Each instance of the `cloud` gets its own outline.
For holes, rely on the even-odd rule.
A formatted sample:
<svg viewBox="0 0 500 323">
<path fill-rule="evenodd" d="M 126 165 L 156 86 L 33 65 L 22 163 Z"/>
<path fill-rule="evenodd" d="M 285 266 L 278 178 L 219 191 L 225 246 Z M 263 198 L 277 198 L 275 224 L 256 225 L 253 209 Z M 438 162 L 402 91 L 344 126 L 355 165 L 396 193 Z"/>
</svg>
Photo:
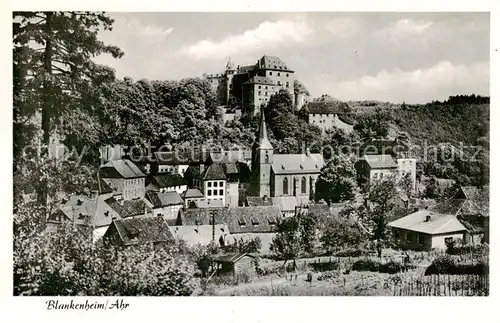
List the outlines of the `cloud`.
<svg viewBox="0 0 500 323">
<path fill-rule="evenodd" d="M 401 19 L 390 23 L 381 29 L 375 31 L 373 34 L 376 38 L 385 38 L 393 42 L 401 41 L 407 38 L 414 37 L 418 37 L 425 34 L 433 24 L 432 22 L 421 20 L 405 19 Z"/>
<path fill-rule="evenodd" d="M 404 71 L 400 69 L 382 70 L 374 76 L 366 75 L 355 80 L 347 81 L 323 80 L 323 84 L 319 86 L 324 92 L 343 100 L 374 100 L 394 102 L 419 103 L 427 102 L 431 100 L 444 100 L 450 95 L 475 93 L 489 96 L 489 62 L 479 62 L 468 65 L 454 64 L 448 61 L 442 61 L 433 66 L 409 71 Z M 317 83 L 321 80 L 316 79 Z"/>
<path fill-rule="evenodd" d="M 237 35 L 229 35 L 220 41 L 202 40 L 192 45 L 187 46 L 181 49 L 180 53 L 198 59 L 217 59 L 240 53 L 245 53 L 257 51 L 261 52 L 266 49 L 281 47 L 291 44 L 302 43 L 312 34 L 313 30 L 309 23 L 303 18 L 297 18 L 295 19 L 284 19 L 273 22 L 266 21 L 260 24 L 254 29 L 249 30 Z"/>
<path fill-rule="evenodd" d="M 332 35 L 338 38 L 346 38 L 353 35 L 358 32 L 358 27 L 359 27 L 353 19 L 345 17 L 341 17 L 339 18 L 335 18 L 324 22 L 322 27 Z"/>
<path fill-rule="evenodd" d="M 120 17 L 115 20 L 114 30 L 119 30 L 124 36 L 128 37 L 132 37 L 139 38 L 143 41 L 151 41 L 155 42 L 163 40 L 167 36 L 171 34 L 174 30 L 174 28 L 161 26 L 149 23 L 145 23 L 137 18 L 131 17 Z"/>
</svg>

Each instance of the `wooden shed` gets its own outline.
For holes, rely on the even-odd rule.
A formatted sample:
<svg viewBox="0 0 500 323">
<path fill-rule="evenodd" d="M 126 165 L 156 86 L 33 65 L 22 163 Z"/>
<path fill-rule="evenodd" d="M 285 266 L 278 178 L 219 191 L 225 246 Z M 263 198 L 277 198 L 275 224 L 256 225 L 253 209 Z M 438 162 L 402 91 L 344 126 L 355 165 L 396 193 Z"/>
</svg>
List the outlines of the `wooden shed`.
<svg viewBox="0 0 500 323">
<path fill-rule="evenodd" d="M 255 276 L 256 272 L 255 267 L 255 257 L 250 254 L 246 253 L 226 253 L 214 257 L 214 263 L 220 275 L 229 274 L 236 275 L 244 273 L 250 276 Z"/>
</svg>

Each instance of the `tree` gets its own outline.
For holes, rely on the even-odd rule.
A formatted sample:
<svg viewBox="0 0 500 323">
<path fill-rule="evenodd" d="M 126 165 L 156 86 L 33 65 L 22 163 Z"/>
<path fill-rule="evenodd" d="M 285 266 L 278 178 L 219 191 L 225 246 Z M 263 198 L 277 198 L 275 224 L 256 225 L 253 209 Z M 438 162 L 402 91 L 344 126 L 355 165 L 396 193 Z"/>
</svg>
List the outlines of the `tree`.
<svg viewBox="0 0 500 323">
<path fill-rule="evenodd" d="M 81 121 L 84 116 L 91 118 L 99 115 L 99 93 L 94 89 L 114 79 L 114 71 L 108 67 L 94 63 L 92 57 L 102 54 L 110 54 L 117 59 L 124 54 L 118 47 L 105 44 L 97 39 L 99 29 L 112 30 L 113 19 L 101 12 L 13 12 L 14 74 L 14 91 L 15 95 L 14 108 L 14 125 L 25 124 L 27 119 L 32 119 L 39 113 L 41 119 L 42 143 L 47 146 L 56 128 L 60 134 L 70 136 L 76 133 L 80 136 L 92 134 L 79 131 L 84 123 L 69 121 Z"/>
<path fill-rule="evenodd" d="M 295 268 L 295 259 L 300 256 L 302 249 L 301 240 L 301 236 L 299 228 L 300 224 L 298 219 L 295 217 L 290 217 L 292 218 L 287 218 L 277 224 L 276 235 L 273 239 L 270 247 L 274 254 L 281 259 L 285 260 L 284 265 L 288 260 L 293 260 L 294 266 Z"/>
<path fill-rule="evenodd" d="M 352 219 L 344 218 L 338 216 L 333 217 L 328 217 L 321 235 L 320 240 L 324 249 L 329 253 L 342 250 L 348 248 L 358 248 L 364 240 L 365 236 L 358 226 L 352 222 Z"/>
<path fill-rule="evenodd" d="M 315 199 L 316 201 L 323 200 L 329 204 L 332 203 L 336 203 L 353 199 L 355 197 L 356 183 L 356 171 L 354 167 L 354 156 L 346 155 L 336 155 L 329 161 L 326 164 L 322 169 L 316 185 L 316 194 Z"/>
<path fill-rule="evenodd" d="M 398 179 L 397 184 L 398 188 L 409 198 L 413 195 L 414 189 L 413 190 L 414 184 L 410 173 L 408 173 Z"/>
<path fill-rule="evenodd" d="M 376 138 L 383 138 L 387 137 L 389 128 L 389 119 L 387 114 L 380 109 L 378 109 L 372 113 L 367 113 L 362 115 L 358 118 L 357 122 L 354 126 L 354 130 L 358 132 L 362 140 L 365 141 Z"/>
<path fill-rule="evenodd" d="M 390 231 L 388 226 L 389 220 L 395 207 L 394 199 L 397 195 L 396 182 L 394 178 L 389 177 L 372 183 L 368 189 L 366 198 L 367 202 L 367 207 L 360 210 L 359 215 L 361 222 L 369 231 L 373 240 L 377 241 L 377 249 L 379 257 L 381 256 L 382 247 L 390 241 Z"/>
</svg>

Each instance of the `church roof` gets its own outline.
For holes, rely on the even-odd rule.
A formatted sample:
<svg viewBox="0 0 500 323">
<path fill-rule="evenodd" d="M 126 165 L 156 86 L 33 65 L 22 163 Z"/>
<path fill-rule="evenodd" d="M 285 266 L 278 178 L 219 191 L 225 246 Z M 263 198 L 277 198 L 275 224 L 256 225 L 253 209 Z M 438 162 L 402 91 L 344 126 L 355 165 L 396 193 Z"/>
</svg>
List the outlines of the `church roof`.
<svg viewBox="0 0 500 323">
<path fill-rule="evenodd" d="M 259 136 L 257 144 L 258 144 L 258 148 L 263 149 L 273 149 L 273 148 L 267 137 L 267 131 L 266 126 L 264 109 L 262 107 L 261 110 L 261 120 L 259 130 Z"/>
<path fill-rule="evenodd" d="M 275 154 L 273 157 L 273 162 L 272 169 L 275 174 L 291 174 L 314 173 L 319 173 L 324 164 L 324 160 L 322 154 Z"/>
</svg>

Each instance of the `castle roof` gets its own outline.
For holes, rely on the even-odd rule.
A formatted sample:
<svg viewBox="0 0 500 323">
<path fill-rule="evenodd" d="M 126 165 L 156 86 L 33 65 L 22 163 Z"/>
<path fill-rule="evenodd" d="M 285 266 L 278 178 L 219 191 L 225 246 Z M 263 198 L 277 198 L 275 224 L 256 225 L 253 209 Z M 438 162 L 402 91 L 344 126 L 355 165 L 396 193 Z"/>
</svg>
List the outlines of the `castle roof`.
<svg viewBox="0 0 500 323">
<path fill-rule="evenodd" d="M 264 55 L 257 63 L 258 68 L 261 69 L 266 69 L 282 71 L 294 72 L 294 71 L 287 67 L 285 63 L 281 61 L 281 59 L 277 57 Z"/>
<path fill-rule="evenodd" d="M 324 164 L 324 160 L 322 154 L 275 154 L 273 157 L 273 162 L 272 169 L 275 174 L 298 174 L 315 173 L 319 173 Z"/>
<path fill-rule="evenodd" d="M 245 84 L 255 84 L 272 85 L 276 85 L 276 83 L 274 81 L 267 77 L 259 76 L 254 76 L 244 83 Z"/>
</svg>

